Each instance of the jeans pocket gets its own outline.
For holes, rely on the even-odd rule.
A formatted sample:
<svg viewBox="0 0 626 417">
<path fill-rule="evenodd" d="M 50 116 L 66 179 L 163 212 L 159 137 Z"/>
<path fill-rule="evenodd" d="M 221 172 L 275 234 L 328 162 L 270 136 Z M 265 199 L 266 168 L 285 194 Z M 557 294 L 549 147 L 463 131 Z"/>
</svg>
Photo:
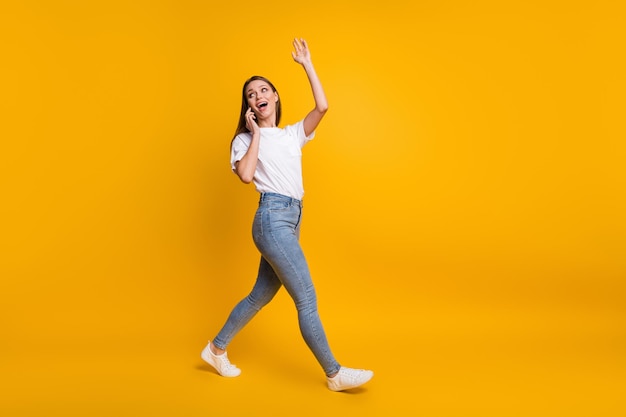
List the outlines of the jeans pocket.
<svg viewBox="0 0 626 417">
<path fill-rule="evenodd" d="M 269 209 L 267 213 L 267 217 L 263 217 L 264 223 L 263 225 L 266 231 L 270 230 L 274 231 L 281 230 L 289 230 L 294 231 L 298 224 L 299 223 L 300 211 L 299 207 L 288 204 L 284 207 Z"/>
<path fill-rule="evenodd" d="M 268 211 L 282 211 L 290 209 L 290 203 L 285 201 L 270 201 L 267 206 Z"/>
</svg>

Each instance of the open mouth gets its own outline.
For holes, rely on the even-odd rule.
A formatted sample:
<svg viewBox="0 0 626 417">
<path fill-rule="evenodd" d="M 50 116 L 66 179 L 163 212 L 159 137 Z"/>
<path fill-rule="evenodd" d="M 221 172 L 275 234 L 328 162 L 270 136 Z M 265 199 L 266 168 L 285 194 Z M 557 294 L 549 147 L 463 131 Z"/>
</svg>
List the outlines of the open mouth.
<svg viewBox="0 0 626 417">
<path fill-rule="evenodd" d="M 260 109 L 262 109 L 268 106 L 268 102 L 261 102 L 256 106 Z"/>
</svg>

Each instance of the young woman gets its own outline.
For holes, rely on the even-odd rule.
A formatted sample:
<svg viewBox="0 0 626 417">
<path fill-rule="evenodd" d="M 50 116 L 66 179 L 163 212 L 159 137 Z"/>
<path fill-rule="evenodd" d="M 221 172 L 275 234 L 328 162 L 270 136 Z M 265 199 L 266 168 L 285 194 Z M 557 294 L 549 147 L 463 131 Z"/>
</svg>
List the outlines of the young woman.
<svg viewBox="0 0 626 417">
<path fill-rule="evenodd" d="M 329 389 L 339 391 L 359 386 L 372 379 L 373 371 L 341 367 L 331 352 L 318 313 L 315 290 L 304 255 L 299 243 L 303 190 L 301 158 L 301 148 L 314 137 L 314 132 L 328 109 L 326 97 L 313 65 L 307 43 L 302 39 L 296 39 L 293 43 L 295 49 L 292 54 L 294 60 L 303 66 L 311 86 L 316 106 L 301 121 L 283 128 L 278 127 L 281 116 L 281 107 L 279 95 L 273 84 L 264 77 L 254 76 L 244 83 L 242 94 L 242 104 L 239 122 L 231 147 L 231 167 L 244 183 L 254 182 L 261 199 L 253 223 L 253 240 L 262 256 L 255 285 L 249 295 L 235 306 L 223 327 L 217 335 L 202 351 L 201 357 L 225 377 L 236 377 L 242 372 L 228 360 L 226 348 L 233 338 L 253 317 L 260 309 L 270 302 L 279 289 L 284 286 L 295 303 L 298 314 L 299 326 L 304 340 L 325 372 Z"/>
</svg>

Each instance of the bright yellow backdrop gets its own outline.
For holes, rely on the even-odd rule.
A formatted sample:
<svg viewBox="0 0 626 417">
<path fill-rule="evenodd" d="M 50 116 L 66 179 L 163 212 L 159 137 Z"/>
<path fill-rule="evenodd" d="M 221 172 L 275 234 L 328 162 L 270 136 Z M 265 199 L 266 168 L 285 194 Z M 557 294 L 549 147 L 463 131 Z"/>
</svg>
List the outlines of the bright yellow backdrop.
<svg viewBox="0 0 626 417">
<path fill-rule="evenodd" d="M 3 370 L 0 412 L 6 416 L 69 415 L 323 415 L 333 410 L 355 415 L 500 416 L 623 416 L 626 381 L 626 221 L 624 11 L 619 2 L 491 1 L 337 1 L 299 2 L 116 1 L 12 1 L 0 7 L 1 97 L 0 364 Z M 243 186 L 230 171 L 228 145 L 237 121 L 241 84 L 254 73 L 269 77 L 280 90 L 285 124 L 300 120 L 313 104 L 304 72 L 290 57 L 293 36 L 306 37 L 330 102 L 330 111 L 305 151 L 305 218 L 302 241 L 318 288 L 321 315 L 334 351 L 343 365 L 374 368 L 376 378 L 353 396 L 326 391 L 322 373 L 299 336 L 293 305 L 284 292 L 239 335 L 230 349 L 232 360 L 245 370 L 241 378 L 224 381 L 200 363 L 199 352 L 251 286 L 259 259 L 249 234 L 257 196 L 252 186 Z"/>
</svg>

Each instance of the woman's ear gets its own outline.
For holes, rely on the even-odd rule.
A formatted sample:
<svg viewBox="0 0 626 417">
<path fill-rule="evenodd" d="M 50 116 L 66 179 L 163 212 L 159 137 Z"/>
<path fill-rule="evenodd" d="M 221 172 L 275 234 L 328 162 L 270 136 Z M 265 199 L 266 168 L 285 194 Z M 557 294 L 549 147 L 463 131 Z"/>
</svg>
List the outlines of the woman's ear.
<svg viewBox="0 0 626 417">
<path fill-rule="evenodd" d="M 274 92 L 275 96 L 275 103 L 279 101 L 278 93 L 276 92 Z"/>
</svg>

